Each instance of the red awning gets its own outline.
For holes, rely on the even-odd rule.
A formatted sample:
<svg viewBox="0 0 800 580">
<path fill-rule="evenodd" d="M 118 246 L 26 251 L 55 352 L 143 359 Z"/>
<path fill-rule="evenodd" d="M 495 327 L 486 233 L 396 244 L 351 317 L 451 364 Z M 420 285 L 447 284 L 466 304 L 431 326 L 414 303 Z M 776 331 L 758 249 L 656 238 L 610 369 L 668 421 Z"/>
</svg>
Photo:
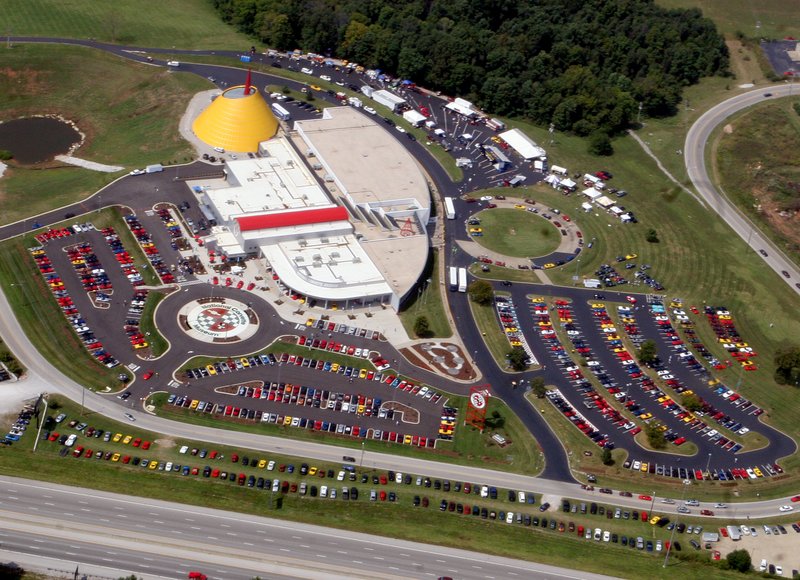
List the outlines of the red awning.
<svg viewBox="0 0 800 580">
<path fill-rule="evenodd" d="M 241 231 L 249 231 L 282 227 L 312 224 L 325 222 L 342 221 L 347 220 L 347 212 L 345 208 L 340 206 L 323 208 L 288 211 L 235 218 L 239 225 Z"/>
</svg>

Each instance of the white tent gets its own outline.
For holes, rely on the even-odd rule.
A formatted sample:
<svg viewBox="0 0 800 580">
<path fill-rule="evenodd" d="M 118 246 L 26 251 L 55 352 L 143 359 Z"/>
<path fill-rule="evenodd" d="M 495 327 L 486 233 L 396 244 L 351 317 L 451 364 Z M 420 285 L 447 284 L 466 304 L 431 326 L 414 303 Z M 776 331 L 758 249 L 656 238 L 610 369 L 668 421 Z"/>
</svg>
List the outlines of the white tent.
<svg viewBox="0 0 800 580">
<path fill-rule="evenodd" d="M 545 182 L 551 185 L 555 188 L 556 188 L 560 185 L 560 181 L 558 177 L 554 175 L 550 174 L 552 175 L 548 175 L 542 180 Z"/>
<path fill-rule="evenodd" d="M 592 200 L 594 200 L 602 196 L 602 193 L 593 188 L 588 188 L 582 191 L 583 195 L 587 196 L 588 197 Z"/>
<path fill-rule="evenodd" d="M 587 202 L 583 202 L 581 205 L 582 209 L 583 209 L 587 212 L 591 211 L 593 209 L 591 204 Z"/>
<path fill-rule="evenodd" d="M 426 117 L 417 111 L 412 109 L 404 112 L 402 117 L 412 125 L 412 126 L 417 127 L 421 126 L 426 120 Z"/>
<path fill-rule="evenodd" d="M 567 169 L 556 165 L 552 165 L 554 166 L 551 166 L 551 172 L 555 174 L 566 176 L 568 173 Z"/>
<path fill-rule="evenodd" d="M 607 196 L 603 196 L 595 199 L 595 203 L 596 203 L 602 207 L 607 209 L 608 208 L 614 204 L 614 201 L 607 197 Z"/>
<path fill-rule="evenodd" d="M 565 178 L 561 180 L 560 185 L 562 187 L 569 189 L 573 191 L 577 188 L 577 184 L 569 178 Z"/>
<path fill-rule="evenodd" d="M 473 107 L 472 103 L 464 99 L 460 98 L 457 98 L 453 101 L 448 103 L 445 107 L 449 110 L 453 111 L 457 113 L 470 118 L 476 115 L 476 112 Z"/>
<path fill-rule="evenodd" d="M 544 171 L 544 162 L 540 160 L 535 160 L 534 163 L 534 169 L 538 171 Z"/>
<path fill-rule="evenodd" d="M 624 222 L 628 222 L 632 220 L 632 218 L 630 214 L 626 213 L 620 216 L 621 221 Z"/>
<path fill-rule="evenodd" d="M 524 159 L 528 161 L 539 158 L 542 159 L 546 158 L 546 151 L 538 145 L 520 130 L 515 128 L 499 134 L 499 137 L 505 141 L 512 148 Z"/>
<path fill-rule="evenodd" d="M 610 209 L 611 212 L 618 216 L 622 214 L 623 212 L 624 211 L 617 206 L 612 206 Z"/>
</svg>

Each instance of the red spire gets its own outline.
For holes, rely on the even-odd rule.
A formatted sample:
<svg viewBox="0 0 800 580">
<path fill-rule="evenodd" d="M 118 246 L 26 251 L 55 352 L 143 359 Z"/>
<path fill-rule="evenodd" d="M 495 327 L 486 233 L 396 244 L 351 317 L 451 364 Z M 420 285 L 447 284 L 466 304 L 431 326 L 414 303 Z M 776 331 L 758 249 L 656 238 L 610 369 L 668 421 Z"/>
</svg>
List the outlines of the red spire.
<svg viewBox="0 0 800 580">
<path fill-rule="evenodd" d="M 244 95 L 248 95 L 250 94 L 251 82 L 251 69 L 248 69 L 246 80 Z"/>
</svg>

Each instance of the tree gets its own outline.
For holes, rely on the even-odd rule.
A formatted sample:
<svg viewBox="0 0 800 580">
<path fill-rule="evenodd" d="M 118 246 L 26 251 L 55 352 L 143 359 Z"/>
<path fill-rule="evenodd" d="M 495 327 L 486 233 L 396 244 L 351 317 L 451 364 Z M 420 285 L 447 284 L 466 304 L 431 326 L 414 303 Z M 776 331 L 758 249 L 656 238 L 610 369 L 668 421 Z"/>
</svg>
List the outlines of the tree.
<svg viewBox="0 0 800 580">
<path fill-rule="evenodd" d="M 702 409 L 702 403 L 699 397 L 695 393 L 682 395 L 681 402 L 682 406 L 687 410 L 691 412 L 698 411 Z"/>
<path fill-rule="evenodd" d="M 485 418 L 485 424 L 487 428 L 494 429 L 498 429 L 503 427 L 505 423 L 504 417 L 496 410 L 491 413 L 491 415 Z"/>
<path fill-rule="evenodd" d="M 656 421 L 652 421 L 645 426 L 645 432 L 649 445 L 654 449 L 663 449 L 666 445 L 666 440 L 664 436 L 664 432 L 660 429 L 661 424 Z"/>
<path fill-rule="evenodd" d="M 596 131 L 589 136 L 588 152 L 597 156 L 609 156 L 613 155 L 613 147 L 608 133 L 601 131 Z"/>
<path fill-rule="evenodd" d="M 507 353 L 507 359 L 512 369 L 518 371 L 524 371 L 527 367 L 527 363 L 528 355 L 522 347 L 517 346 Z"/>
<path fill-rule="evenodd" d="M 531 390 L 537 398 L 543 398 L 547 391 L 544 378 L 542 377 L 536 377 L 530 381 Z"/>
<path fill-rule="evenodd" d="M 779 384 L 788 384 L 800 386 L 800 348 L 796 345 L 789 345 L 782 348 L 778 349 L 774 357 L 776 368 L 774 375 L 775 381 Z"/>
<path fill-rule="evenodd" d="M 483 305 L 490 304 L 494 298 L 494 291 L 490 283 L 484 280 L 475 280 L 469 285 L 468 290 L 471 299 L 478 304 Z"/>
<path fill-rule="evenodd" d="M 429 322 L 426 316 L 420 316 L 415 319 L 414 325 L 414 332 L 417 336 L 422 338 L 431 336 L 432 334 Z"/>
<path fill-rule="evenodd" d="M 744 573 L 751 571 L 752 563 L 750 553 L 744 549 L 738 549 L 729 553 L 726 557 L 727 565 L 732 569 Z"/>
<path fill-rule="evenodd" d="M 611 451 L 606 446 L 601 453 L 601 460 L 603 464 L 609 466 L 614 463 L 613 457 Z"/>
<path fill-rule="evenodd" d="M 649 243 L 659 243 L 660 241 L 658 237 L 657 232 L 656 230 L 651 228 L 647 230 L 646 235 L 646 241 Z"/>
<path fill-rule="evenodd" d="M 10 150 L 0 149 L 0 161 L 4 161 L 13 159 L 13 154 Z"/>
<path fill-rule="evenodd" d="M 656 343 L 653 340 L 649 339 L 642 342 L 637 355 L 640 363 L 647 365 L 654 363 L 658 359 Z"/>
</svg>

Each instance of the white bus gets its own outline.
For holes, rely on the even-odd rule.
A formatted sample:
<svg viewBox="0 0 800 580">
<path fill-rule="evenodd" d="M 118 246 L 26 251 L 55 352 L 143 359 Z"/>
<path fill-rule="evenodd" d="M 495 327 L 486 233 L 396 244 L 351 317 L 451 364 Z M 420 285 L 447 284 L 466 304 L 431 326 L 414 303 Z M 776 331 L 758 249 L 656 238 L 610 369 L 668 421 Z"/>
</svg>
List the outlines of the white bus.
<svg viewBox="0 0 800 580">
<path fill-rule="evenodd" d="M 290 113 L 283 107 L 277 103 L 273 103 L 271 106 L 272 111 L 278 119 L 283 121 L 287 121 L 291 119 Z"/>
<path fill-rule="evenodd" d="M 446 215 L 447 219 L 451 220 L 455 219 L 456 215 L 453 201 L 453 197 L 445 197 L 444 199 Z"/>
<path fill-rule="evenodd" d="M 458 268 L 458 292 L 467 292 L 467 272 L 466 268 Z"/>
<path fill-rule="evenodd" d="M 458 269 L 455 267 L 449 267 L 449 285 L 450 291 L 454 292 L 458 290 Z"/>
</svg>

